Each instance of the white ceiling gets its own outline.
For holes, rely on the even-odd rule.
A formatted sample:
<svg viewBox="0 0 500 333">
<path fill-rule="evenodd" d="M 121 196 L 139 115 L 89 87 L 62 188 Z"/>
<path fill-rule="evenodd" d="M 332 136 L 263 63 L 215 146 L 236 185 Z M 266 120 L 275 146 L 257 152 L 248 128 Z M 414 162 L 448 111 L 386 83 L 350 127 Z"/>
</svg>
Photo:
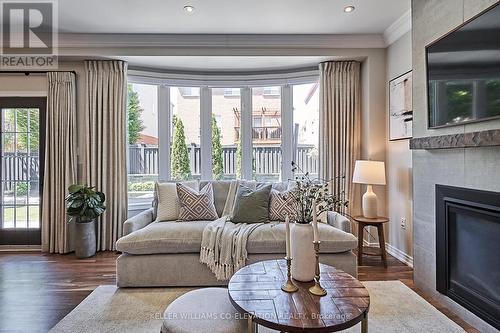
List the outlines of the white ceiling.
<svg viewBox="0 0 500 333">
<path fill-rule="evenodd" d="M 59 31 L 69 33 L 148 33 L 175 34 L 179 33 L 200 34 L 380 34 L 410 9 L 410 0 L 245 0 L 84 0 L 59 0 Z M 188 4 L 195 7 L 195 12 L 191 14 L 184 13 L 183 7 Z M 348 5 L 354 5 L 357 10 L 348 14 L 344 13 L 343 8 Z"/>
<path fill-rule="evenodd" d="M 166 70 L 215 72 L 220 71 L 232 72 L 282 70 L 317 66 L 322 61 L 343 59 L 338 55 L 324 56 L 324 52 L 313 51 L 320 45 L 326 47 L 371 47 L 379 42 L 383 43 L 382 34 L 389 32 L 395 35 L 392 30 L 402 28 L 400 20 L 407 18 L 411 0 L 181 0 L 59 0 L 59 31 L 68 36 L 64 42 L 75 43 L 76 38 L 84 41 L 77 44 L 85 54 L 72 50 L 68 55 L 77 56 L 121 59 L 127 61 L 130 66 Z M 305 50 L 297 55 L 281 51 L 255 55 L 251 51 L 258 47 L 269 48 L 275 46 L 287 50 L 296 46 Z M 200 56 L 199 50 L 213 48 L 222 46 L 222 53 L 211 56 Z M 188 51 L 161 54 L 160 49 L 173 50 L 180 45 Z M 193 14 L 184 13 L 183 7 L 188 4 L 196 7 Z M 353 13 L 344 13 L 343 9 L 348 5 L 357 7 Z M 231 56 L 224 50 L 237 47 L 236 56 Z M 175 34 L 188 34 L 196 37 L 183 39 Z M 89 47 L 89 41 L 97 41 L 97 48 Z M 157 41 L 166 35 L 167 44 Z M 127 47 L 134 52 L 124 52 L 122 47 Z"/>
</svg>

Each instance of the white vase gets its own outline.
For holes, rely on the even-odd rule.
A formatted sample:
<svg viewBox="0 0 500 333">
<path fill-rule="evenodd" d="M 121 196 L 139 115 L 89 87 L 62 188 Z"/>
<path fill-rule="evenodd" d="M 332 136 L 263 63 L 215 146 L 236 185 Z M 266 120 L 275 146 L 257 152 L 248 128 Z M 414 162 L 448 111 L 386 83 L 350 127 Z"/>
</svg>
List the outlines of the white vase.
<svg viewBox="0 0 500 333">
<path fill-rule="evenodd" d="M 291 243 L 291 254 L 292 258 L 291 273 L 293 279 L 303 282 L 313 281 L 315 274 L 315 254 L 313 242 L 313 229 L 310 223 L 305 224 L 295 223 L 291 227 L 290 235 Z"/>
</svg>

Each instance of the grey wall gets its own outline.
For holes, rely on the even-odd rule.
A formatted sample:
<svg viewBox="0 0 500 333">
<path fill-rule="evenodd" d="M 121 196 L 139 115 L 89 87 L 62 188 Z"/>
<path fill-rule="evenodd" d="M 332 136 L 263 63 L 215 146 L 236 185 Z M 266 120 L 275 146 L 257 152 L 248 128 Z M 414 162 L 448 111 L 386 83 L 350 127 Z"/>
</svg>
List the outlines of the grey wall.
<svg viewBox="0 0 500 333">
<path fill-rule="evenodd" d="M 386 49 L 373 49 L 369 56 L 363 61 L 361 70 L 362 100 L 361 139 L 361 159 L 367 160 L 386 161 L 386 107 L 385 92 L 386 80 L 385 76 L 386 66 Z M 378 212 L 380 216 L 386 216 L 387 207 L 386 200 L 386 186 L 373 186 L 373 190 L 377 194 L 378 200 Z M 358 203 L 361 204 L 361 197 L 366 190 L 366 186 L 356 185 L 360 187 Z M 365 239 L 374 242 L 373 238 L 366 232 Z M 361 212 L 360 207 L 356 207 L 358 215 Z M 376 235 L 376 232 L 371 231 L 370 235 Z"/>
<path fill-rule="evenodd" d="M 414 278 L 416 287 L 430 293 L 461 317 L 482 332 L 496 332 L 498 331 L 449 299 L 436 292 L 435 287 L 435 184 L 442 184 L 500 192 L 500 179 L 499 174 L 500 148 L 472 148 L 431 151 L 419 150 L 412 152 L 413 163 L 414 211 L 413 217 L 414 239 Z M 500 129 L 500 120 L 452 127 L 436 130 L 427 129 L 427 114 L 425 60 L 425 46 L 498 1 L 494 0 L 412 0 L 413 49 L 413 77 L 414 137 L 421 137 L 454 133 L 461 133 L 489 129 Z"/>
<path fill-rule="evenodd" d="M 388 216 L 390 220 L 386 233 L 388 234 L 387 241 L 393 254 L 410 264 L 413 256 L 412 201 L 412 156 L 409 146 L 409 140 L 390 141 L 386 140 L 387 170 L 387 190 Z M 411 70 L 412 68 L 412 47 L 411 32 L 408 32 L 387 48 L 387 67 L 386 80 L 387 82 Z M 388 84 L 386 84 L 387 92 L 387 110 L 389 107 L 389 103 Z M 406 228 L 401 228 L 401 220 L 406 219 Z M 387 133 L 389 133 L 388 122 L 387 118 Z"/>
</svg>

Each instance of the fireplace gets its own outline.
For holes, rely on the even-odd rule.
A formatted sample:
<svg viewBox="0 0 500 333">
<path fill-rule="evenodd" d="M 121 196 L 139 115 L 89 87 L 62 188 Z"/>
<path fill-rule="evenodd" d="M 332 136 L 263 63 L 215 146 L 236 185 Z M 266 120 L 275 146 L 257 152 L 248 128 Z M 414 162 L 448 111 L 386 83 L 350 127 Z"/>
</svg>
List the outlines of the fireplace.
<svg viewBox="0 0 500 333">
<path fill-rule="evenodd" d="M 483 191 L 440 185 L 436 185 L 436 287 L 437 291 L 447 296 L 490 324 L 500 330 L 500 193 Z"/>
</svg>

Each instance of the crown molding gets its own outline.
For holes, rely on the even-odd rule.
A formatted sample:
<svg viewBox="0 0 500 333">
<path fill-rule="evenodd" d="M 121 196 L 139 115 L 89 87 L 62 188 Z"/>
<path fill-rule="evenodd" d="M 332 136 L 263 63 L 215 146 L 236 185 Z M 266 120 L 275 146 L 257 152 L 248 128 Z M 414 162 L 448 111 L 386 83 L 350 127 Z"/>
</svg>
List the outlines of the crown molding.
<svg viewBox="0 0 500 333">
<path fill-rule="evenodd" d="M 386 46 L 388 46 L 392 44 L 396 41 L 406 33 L 411 30 L 412 25 L 411 18 L 411 10 L 409 10 L 406 12 L 386 29 L 383 34 L 383 38 Z"/>
<path fill-rule="evenodd" d="M 78 56 L 108 56 L 112 55 L 119 56 L 134 56 L 146 55 L 150 56 L 171 55 L 282 55 L 292 51 L 311 52 L 317 50 L 340 49 L 359 49 L 386 48 L 382 34 L 348 35 L 293 35 L 289 34 L 277 35 L 241 35 L 165 34 L 70 34 L 60 33 L 59 38 L 59 56 Z"/>
</svg>

